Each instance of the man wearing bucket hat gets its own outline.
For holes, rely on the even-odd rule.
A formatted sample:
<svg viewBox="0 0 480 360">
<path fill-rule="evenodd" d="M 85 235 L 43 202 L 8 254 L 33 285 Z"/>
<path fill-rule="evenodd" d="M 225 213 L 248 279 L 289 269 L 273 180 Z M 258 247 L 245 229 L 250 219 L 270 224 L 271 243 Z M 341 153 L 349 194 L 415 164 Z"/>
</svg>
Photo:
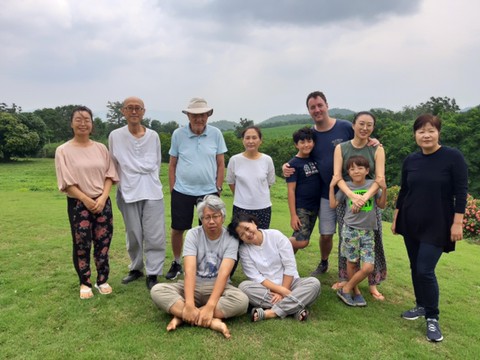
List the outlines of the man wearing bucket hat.
<svg viewBox="0 0 480 360">
<path fill-rule="evenodd" d="M 184 232 L 192 227 L 194 209 L 198 200 L 209 194 L 221 194 L 225 170 L 224 155 L 227 149 L 223 136 L 220 130 L 215 127 L 207 125 L 208 117 L 213 114 L 213 108 L 209 107 L 205 99 L 196 97 L 191 99 L 186 109 L 181 111 L 188 116 L 189 125 L 176 129 L 172 135 L 171 143 L 169 169 L 169 180 L 171 195 L 171 237 L 174 260 L 165 278 L 172 280 L 182 273 L 181 258 Z"/>
</svg>

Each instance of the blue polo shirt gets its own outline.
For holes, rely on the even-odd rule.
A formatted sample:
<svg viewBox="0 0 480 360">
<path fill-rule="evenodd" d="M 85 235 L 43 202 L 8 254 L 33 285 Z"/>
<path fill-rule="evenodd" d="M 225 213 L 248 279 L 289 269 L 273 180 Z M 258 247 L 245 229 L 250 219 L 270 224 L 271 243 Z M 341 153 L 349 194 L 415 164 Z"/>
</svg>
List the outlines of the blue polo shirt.
<svg viewBox="0 0 480 360">
<path fill-rule="evenodd" d="M 225 153 L 227 149 L 222 133 L 218 128 L 207 125 L 203 133 L 198 135 L 192 132 L 189 125 L 177 129 L 172 133 L 171 145 L 169 155 L 177 158 L 174 190 L 186 195 L 195 196 L 199 196 L 217 192 L 216 185 L 217 167 L 216 156 Z"/>
</svg>

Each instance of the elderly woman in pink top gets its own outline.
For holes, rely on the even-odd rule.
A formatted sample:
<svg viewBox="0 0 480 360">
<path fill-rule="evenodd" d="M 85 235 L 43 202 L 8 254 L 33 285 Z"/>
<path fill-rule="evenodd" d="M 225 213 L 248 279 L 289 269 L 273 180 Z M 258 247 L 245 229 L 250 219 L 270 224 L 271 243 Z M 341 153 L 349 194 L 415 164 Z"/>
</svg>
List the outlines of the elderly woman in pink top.
<svg viewBox="0 0 480 360">
<path fill-rule="evenodd" d="M 107 282 L 109 275 L 109 258 L 108 254 L 113 232 L 113 219 L 112 208 L 109 194 L 112 184 L 118 181 L 116 170 L 106 147 L 102 144 L 91 140 L 90 136 L 93 126 L 92 110 L 82 106 L 74 109 L 71 118 L 71 127 L 75 137 L 56 149 L 55 162 L 57 179 L 59 190 L 67 194 L 67 208 L 73 242 L 73 262 L 80 281 L 80 299 L 88 299 L 94 296 L 92 290 L 90 262 L 90 252 L 93 242 L 94 254 L 94 259 L 97 271 L 97 279 L 95 286 L 100 294 L 110 294 L 113 290 Z"/>
</svg>

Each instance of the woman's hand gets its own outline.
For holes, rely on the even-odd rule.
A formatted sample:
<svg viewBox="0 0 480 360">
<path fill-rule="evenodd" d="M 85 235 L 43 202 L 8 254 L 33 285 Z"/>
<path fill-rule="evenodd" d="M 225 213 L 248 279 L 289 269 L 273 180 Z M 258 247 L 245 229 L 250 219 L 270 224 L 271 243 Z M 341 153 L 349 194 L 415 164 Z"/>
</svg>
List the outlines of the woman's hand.
<svg viewBox="0 0 480 360">
<path fill-rule="evenodd" d="M 366 202 L 364 198 L 360 195 L 352 192 L 349 197 L 349 200 L 350 198 L 352 204 L 351 207 L 353 213 L 358 213 L 363 206 L 364 206 Z"/>
<path fill-rule="evenodd" d="M 80 200 L 82 201 L 82 202 L 89 211 L 94 212 L 94 207 L 95 209 L 96 204 L 95 200 L 94 200 L 87 196 L 86 196 Z"/>
<path fill-rule="evenodd" d="M 391 228 L 392 234 L 397 235 L 396 230 L 396 221 L 393 221 L 391 225 Z"/>
<path fill-rule="evenodd" d="M 451 240 L 452 242 L 461 241 L 463 238 L 463 227 L 461 223 L 453 223 L 451 227 Z"/>
<path fill-rule="evenodd" d="M 338 183 L 339 181 L 343 179 L 341 176 L 333 175 L 332 178 L 330 185 L 330 187 L 335 187 Z"/>
<path fill-rule="evenodd" d="M 91 209 L 92 212 L 96 214 L 102 212 L 105 206 L 106 200 L 107 199 L 102 196 L 101 196 L 97 198 L 95 202 L 95 206 Z"/>
<path fill-rule="evenodd" d="M 273 304 L 275 304 L 279 302 L 284 298 L 281 294 L 273 292 L 271 292 L 270 295 L 271 295 L 270 302 Z"/>
</svg>

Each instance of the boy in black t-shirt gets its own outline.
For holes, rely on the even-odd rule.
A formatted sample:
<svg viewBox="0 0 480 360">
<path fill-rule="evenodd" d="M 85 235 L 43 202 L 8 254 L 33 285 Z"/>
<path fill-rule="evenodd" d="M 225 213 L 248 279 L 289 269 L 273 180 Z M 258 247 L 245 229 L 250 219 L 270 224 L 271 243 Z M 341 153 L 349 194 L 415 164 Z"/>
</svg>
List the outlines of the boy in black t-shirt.
<svg viewBox="0 0 480 360">
<path fill-rule="evenodd" d="M 298 151 L 297 155 L 288 162 L 290 166 L 295 169 L 295 173 L 286 179 L 288 191 L 288 202 L 291 220 L 290 221 L 291 226 L 294 231 L 290 239 L 294 252 L 307 246 L 309 242 L 311 234 L 314 228 L 318 214 L 320 202 L 320 178 L 317 163 L 309 156 L 314 146 L 314 134 L 312 129 L 306 127 L 294 132 L 293 137 L 294 143 Z"/>
</svg>

